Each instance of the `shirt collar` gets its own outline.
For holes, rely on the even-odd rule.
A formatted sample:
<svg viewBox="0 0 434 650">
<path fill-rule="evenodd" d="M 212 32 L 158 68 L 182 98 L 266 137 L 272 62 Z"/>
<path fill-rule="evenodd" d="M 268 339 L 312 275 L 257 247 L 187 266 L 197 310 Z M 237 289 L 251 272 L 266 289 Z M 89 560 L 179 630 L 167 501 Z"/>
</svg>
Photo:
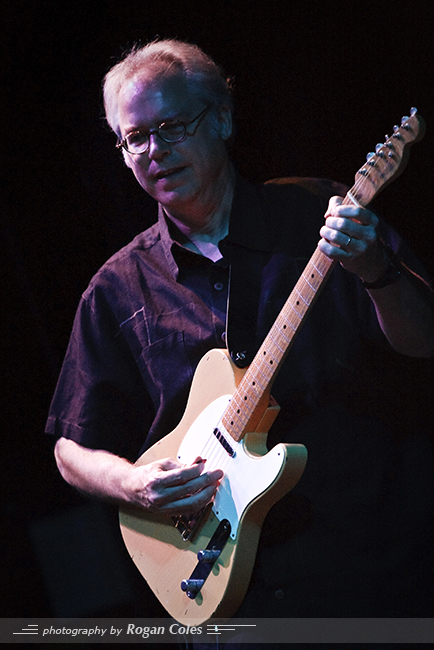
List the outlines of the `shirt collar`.
<svg viewBox="0 0 434 650">
<path fill-rule="evenodd" d="M 238 246 L 262 252 L 269 252 L 271 248 L 271 242 L 267 209 L 264 199 L 262 185 L 255 185 L 244 179 L 236 171 L 234 195 L 230 217 L 229 234 L 221 243 L 222 252 L 226 249 L 226 244 Z M 169 220 L 161 204 L 158 205 L 158 213 L 159 230 L 164 253 L 170 270 L 174 277 L 178 278 L 180 257 L 184 259 L 196 259 L 201 256 L 187 249 L 183 245 L 186 240 L 185 235 Z"/>
<path fill-rule="evenodd" d="M 230 255 L 230 248 L 235 249 L 240 248 L 266 253 L 272 249 L 272 241 L 269 212 L 269 208 L 264 198 L 263 184 L 254 184 L 244 179 L 237 173 L 234 197 L 230 217 L 229 232 L 227 237 L 219 244 L 223 254 Z"/>
</svg>

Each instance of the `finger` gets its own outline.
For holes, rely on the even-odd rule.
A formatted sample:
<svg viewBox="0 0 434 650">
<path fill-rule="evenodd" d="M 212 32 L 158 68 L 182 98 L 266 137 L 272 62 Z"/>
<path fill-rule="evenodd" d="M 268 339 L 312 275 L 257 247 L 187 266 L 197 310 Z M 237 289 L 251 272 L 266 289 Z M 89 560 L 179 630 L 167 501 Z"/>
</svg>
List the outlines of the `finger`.
<svg viewBox="0 0 434 650">
<path fill-rule="evenodd" d="M 170 501 L 163 505 L 161 505 L 159 509 L 161 513 L 172 515 L 188 515 L 200 511 L 211 502 L 216 492 L 217 486 L 210 486 L 196 493 L 187 495 L 184 497 Z"/>
<path fill-rule="evenodd" d="M 221 480 L 223 476 L 223 472 L 218 469 L 212 471 L 203 473 L 188 480 L 184 480 L 178 483 L 173 483 L 170 485 L 165 485 L 164 487 L 168 494 L 173 494 L 180 497 L 189 494 L 193 494 L 211 485 L 217 485 Z"/>
<path fill-rule="evenodd" d="M 173 484 L 169 486 L 164 486 L 164 499 L 173 500 L 182 498 L 197 493 L 210 487 L 216 488 L 219 484 L 223 476 L 223 472 L 220 470 L 215 470 L 203 473 L 199 476 L 191 479 L 181 484 Z M 155 488 L 159 489 L 162 487 L 161 485 Z"/>
<path fill-rule="evenodd" d="M 214 495 L 220 483 L 223 473 L 219 470 L 214 472 L 205 474 L 200 477 L 182 485 L 161 489 L 161 486 L 154 485 L 151 501 L 153 509 L 160 512 L 168 512 L 175 509 L 184 513 L 188 513 L 191 508 L 198 508 L 202 507 L 208 503 Z"/>
<path fill-rule="evenodd" d="M 158 478 L 162 486 L 167 487 L 182 485 L 184 485 L 188 482 L 200 476 L 204 469 L 206 461 L 205 459 L 196 459 L 192 465 L 185 466 L 177 466 L 161 473 Z"/>
<path fill-rule="evenodd" d="M 156 462 L 156 466 L 157 464 L 161 470 L 165 471 L 169 471 L 173 469 L 181 468 L 181 464 L 177 461 L 172 458 L 165 458 Z"/>
<path fill-rule="evenodd" d="M 333 228 L 328 226 L 323 226 L 320 230 L 320 234 L 323 239 L 328 243 L 335 247 L 337 247 L 346 251 L 351 244 L 352 248 L 357 248 L 358 240 L 351 228 L 347 228 L 343 231 L 336 228 Z"/>
<path fill-rule="evenodd" d="M 332 196 L 329 200 L 328 207 L 326 212 L 325 219 L 328 216 L 333 214 L 337 208 L 341 205 L 343 200 L 342 197 L 338 196 Z"/>
<path fill-rule="evenodd" d="M 335 225 L 340 229 L 346 229 L 345 221 L 347 224 L 348 222 L 364 226 L 372 226 L 376 227 L 378 223 L 378 217 L 373 213 L 367 209 L 354 206 L 341 205 L 334 208 L 333 212 L 327 212 L 325 216 L 326 222 Z"/>
</svg>

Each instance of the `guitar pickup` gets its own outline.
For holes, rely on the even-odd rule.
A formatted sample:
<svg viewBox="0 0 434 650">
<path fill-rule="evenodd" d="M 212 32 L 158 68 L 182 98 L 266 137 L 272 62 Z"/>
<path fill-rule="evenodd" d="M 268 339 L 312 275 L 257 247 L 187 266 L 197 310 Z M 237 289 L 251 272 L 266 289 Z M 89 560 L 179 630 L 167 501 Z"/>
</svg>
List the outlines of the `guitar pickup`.
<svg viewBox="0 0 434 650">
<path fill-rule="evenodd" d="M 215 563 L 219 557 L 226 543 L 231 531 L 231 526 L 228 520 L 224 518 L 220 523 L 205 549 L 200 550 L 197 555 L 198 562 L 191 575 L 188 579 L 184 579 L 181 583 L 181 590 L 185 592 L 190 599 L 194 599 L 198 594 L 209 575 Z"/>
</svg>

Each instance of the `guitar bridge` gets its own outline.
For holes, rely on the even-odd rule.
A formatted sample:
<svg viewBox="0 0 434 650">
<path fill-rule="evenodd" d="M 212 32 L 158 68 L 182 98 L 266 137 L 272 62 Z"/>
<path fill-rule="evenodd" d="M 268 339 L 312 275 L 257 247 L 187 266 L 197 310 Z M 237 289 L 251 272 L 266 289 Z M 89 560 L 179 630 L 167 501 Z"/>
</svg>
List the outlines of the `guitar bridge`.
<svg viewBox="0 0 434 650">
<path fill-rule="evenodd" d="M 231 527 L 230 523 L 227 519 L 223 519 L 220 523 L 205 549 L 199 551 L 197 555 L 198 562 L 190 577 L 181 582 L 181 590 L 185 592 L 190 599 L 194 599 L 200 591 L 202 587 L 209 575 L 215 563 L 219 557 L 226 543 L 231 531 Z"/>
<path fill-rule="evenodd" d="M 184 541 L 188 541 L 192 534 L 201 515 L 201 512 L 196 516 L 184 516 L 172 517 L 173 522 L 174 520 L 175 527 L 180 533 L 181 536 Z"/>
</svg>

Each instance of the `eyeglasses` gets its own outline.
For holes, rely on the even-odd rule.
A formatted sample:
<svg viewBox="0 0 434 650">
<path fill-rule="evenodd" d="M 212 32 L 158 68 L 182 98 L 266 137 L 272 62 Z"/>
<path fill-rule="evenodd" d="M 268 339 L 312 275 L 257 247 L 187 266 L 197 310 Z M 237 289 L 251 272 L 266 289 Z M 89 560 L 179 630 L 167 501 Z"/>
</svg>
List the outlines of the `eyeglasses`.
<svg viewBox="0 0 434 650">
<path fill-rule="evenodd" d="M 118 149 L 124 148 L 128 152 L 132 154 L 143 154 L 148 150 L 150 143 L 150 136 L 156 134 L 163 141 L 169 143 L 177 143 L 182 141 L 189 135 L 194 135 L 200 122 L 196 126 L 196 128 L 192 134 L 187 134 L 187 127 L 205 116 L 206 112 L 212 107 L 209 105 L 198 114 L 194 119 L 189 122 L 177 121 L 164 122 L 154 129 L 147 132 L 139 130 L 133 131 L 126 135 L 124 139 L 118 141 L 116 145 Z"/>
</svg>

